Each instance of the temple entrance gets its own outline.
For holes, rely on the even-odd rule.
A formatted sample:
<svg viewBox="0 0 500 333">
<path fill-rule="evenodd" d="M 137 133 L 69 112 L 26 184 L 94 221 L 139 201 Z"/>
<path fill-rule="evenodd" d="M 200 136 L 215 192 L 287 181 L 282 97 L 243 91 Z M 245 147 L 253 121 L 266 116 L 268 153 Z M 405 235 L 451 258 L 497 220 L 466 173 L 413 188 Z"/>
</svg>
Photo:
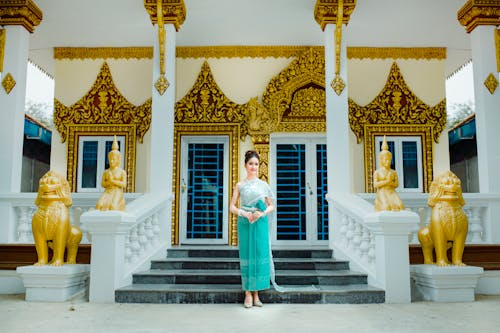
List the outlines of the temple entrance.
<svg viewBox="0 0 500 333">
<path fill-rule="evenodd" d="M 323 137 L 298 138 L 294 137 L 284 137 L 282 138 L 273 138 L 271 144 L 271 158 L 272 162 L 271 171 L 272 186 L 276 197 L 277 210 L 272 225 L 273 245 L 327 245 L 328 237 L 328 206 L 325 196 L 327 189 L 327 178 L 326 143 Z"/>
<path fill-rule="evenodd" d="M 181 144 L 180 183 L 180 209 L 179 213 L 180 225 L 180 244 L 228 244 L 228 217 L 229 175 L 229 155 L 228 151 L 229 141 L 229 136 L 183 136 Z"/>
</svg>

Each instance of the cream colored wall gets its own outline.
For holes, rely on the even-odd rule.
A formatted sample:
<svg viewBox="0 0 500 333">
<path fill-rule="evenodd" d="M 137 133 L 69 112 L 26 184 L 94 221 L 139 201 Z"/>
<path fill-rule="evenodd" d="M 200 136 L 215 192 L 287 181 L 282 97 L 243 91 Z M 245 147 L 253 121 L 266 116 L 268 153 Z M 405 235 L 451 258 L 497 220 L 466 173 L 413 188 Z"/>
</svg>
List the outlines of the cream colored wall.
<svg viewBox="0 0 500 333">
<path fill-rule="evenodd" d="M 398 59 L 396 62 L 406 83 L 414 94 L 427 105 L 434 106 L 445 98 L 445 60 L 404 60 Z M 349 97 L 358 104 L 363 106 L 370 103 L 384 87 L 394 59 L 348 59 L 348 67 Z M 364 152 L 363 147 L 364 141 L 357 145 L 354 134 L 350 139 L 354 170 L 354 192 L 365 192 Z M 433 158 L 433 173 L 449 170 L 449 157 L 447 133 L 445 129 L 441 134 L 438 144 L 434 144 Z"/>
<path fill-rule="evenodd" d="M 104 63 L 104 59 L 93 60 L 88 59 L 84 60 L 56 60 L 55 65 L 55 98 L 68 107 L 74 104 L 90 90 L 95 81 L 100 69 Z M 108 64 L 116 87 L 129 102 L 135 105 L 141 105 L 152 96 L 152 60 L 144 59 L 139 60 L 135 59 L 106 59 Z M 135 192 L 147 192 L 148 178 L 147 174 L 148 170 L 150 136 L 148 131 L 145 136 L 143 145 L 136 141 L 136 159 Z M 66 175 L 67 168 L 66 151 L 66 143 L 62 143 L 58 132 L 54 131 L 52 140 L 51 167 Z"/>
</svg>

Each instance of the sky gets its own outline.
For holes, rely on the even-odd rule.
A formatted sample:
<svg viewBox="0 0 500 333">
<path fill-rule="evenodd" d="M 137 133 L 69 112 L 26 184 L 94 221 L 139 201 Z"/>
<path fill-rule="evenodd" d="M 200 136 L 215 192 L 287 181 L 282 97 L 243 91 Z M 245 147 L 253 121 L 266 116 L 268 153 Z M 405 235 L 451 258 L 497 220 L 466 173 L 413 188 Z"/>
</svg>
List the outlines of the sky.
<svg viewBox="0 0 500 333">
<path fill-rule="evenodd" d="M 452 104 L 466 103 L 474 100 L 472 68 L 472 63 L 469 63 L 458 72 L 446 81 L 446 88 L 447 108 L 449 111 Z M 52 79 L 32 64 L 28 63 L 27 86 L 27 99 L 40 103 L 45 103 L 49 105 L 51 111 L 53 108 L 54 84 Z"/>
</svg>

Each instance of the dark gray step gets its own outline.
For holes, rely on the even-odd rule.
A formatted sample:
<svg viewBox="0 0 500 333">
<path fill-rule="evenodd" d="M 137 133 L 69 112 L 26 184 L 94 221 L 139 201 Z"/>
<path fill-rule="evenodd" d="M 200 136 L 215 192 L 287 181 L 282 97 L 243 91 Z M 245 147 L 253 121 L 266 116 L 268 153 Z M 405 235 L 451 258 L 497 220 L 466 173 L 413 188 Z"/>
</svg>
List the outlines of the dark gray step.
<svg viewBox="0 0 500 333">
<path fill-rule="evenodd" d="M 180 247 L 167 249 L 167 258 L 195 258 L 199 257 L 218 258 L 238 258 L 239 256 L 238 248 L 225 246 L 215 247 L 209 247 L 184 246 Z M 283 250 L 272 250 L 273 258 L 332 258 L 332 249 L 293 249 Z"/>
<path fill-rule="evenodd" d="M 223 303 L 243 303 L 243 293 L 240 285 L 227 285 L 171 284 L 138 284 L 128 286 L 115 291 L 115 301 L 121 303 L 169 303 L 173 304 L 186 303 L 208 304 Z M 287 286 L 286 292 L 278 292 L 273 289 L 259 292 L 261 300 L 265 303 L 279 303 L 290 304 L 294 303 L 307 304 L 352 304 L 385 303 L 385 294 L 383 290 L 363 284 L 361 285 L 335 286 L 318 286 L 316 290 L 305 291 L 299 286 Z"/>
<path fill-rule="evenodd" d="M 182 270 L 153 270 L 137 273 L 133 275 L 133 283 L 142 284 L 241 284 L 241 276 L 239 270 L 195 270 L 184 269 Z M 335 285 L 362 284 L 367 282 L 367 278 L 365 274 L 344 270 L 276 270 L 276 283 L 281 284 L 306 285 Z"/>
<path fill-rule="evenodd" d="M 151 269 L 208 269 L 212 270 L 217 269 L 239 269 L 239 258 L 199 258 L 169 258 L 161 260 L 155 260 L 151 262 Z M 349 265 L 348 261 L 336 260 L 325 258 L 275 258 L 273 259 L 276 270 L 345 270 L 349 269 Z"/>
</svg>

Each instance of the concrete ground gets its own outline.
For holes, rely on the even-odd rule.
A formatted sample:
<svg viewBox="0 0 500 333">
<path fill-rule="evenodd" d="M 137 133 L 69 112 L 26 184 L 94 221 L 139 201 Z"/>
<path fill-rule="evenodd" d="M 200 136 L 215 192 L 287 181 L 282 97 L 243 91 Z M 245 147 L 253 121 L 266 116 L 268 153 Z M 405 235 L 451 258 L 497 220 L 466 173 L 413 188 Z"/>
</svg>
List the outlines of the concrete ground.
<svg viewBox="0 0 500 333">
<path fill-rule="evenodd" d="M 112 332 L 128 333 L 133 332 L 250 332 L 254 333 L 275 332 L 346 332 L 350 333 L 363 332 L 419 332 L 461 333 L 466 332 L 483 333 L 500 332 L 500 296 L 477 296 L 476 302 L 464 303 L 444 303 L 418 302 L 409 304 L 317 305 L 279 304 L 266 304 L 261 308 L 244 309 L 240 304 L 218 304 L 214 305 L 194 304 L 91 304 L 82 299 L 59 303 L 29 302 L 24 301 L 24 295 L 0 295 L 0 332 L 10 333 L 25 332 L 47 333 Z"/>
</svg>

